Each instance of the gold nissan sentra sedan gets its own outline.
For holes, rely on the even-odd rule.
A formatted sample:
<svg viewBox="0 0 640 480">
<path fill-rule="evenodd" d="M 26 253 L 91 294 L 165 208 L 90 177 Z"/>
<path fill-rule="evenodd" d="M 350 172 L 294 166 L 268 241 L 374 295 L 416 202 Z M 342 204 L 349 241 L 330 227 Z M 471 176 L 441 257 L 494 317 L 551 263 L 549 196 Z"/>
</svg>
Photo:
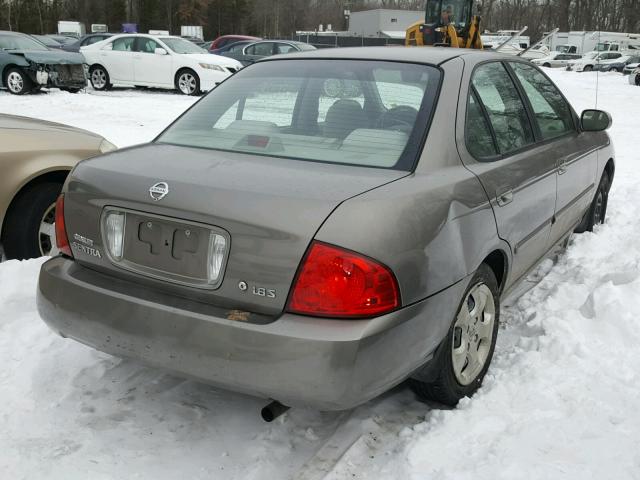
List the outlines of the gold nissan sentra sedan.
<svg viewBox="0 0 640 480">
<path fill-rule="evenodd" d="M 113 150 L 115 146 L 97 134 L 65 125 L 24 117 L 0 114 L 0 242 L 8 259 L 22 259 L 50 255 L 55 248 L 54 227 L 56 199 L 70 170 L 81 160 Z"/>
</svg>

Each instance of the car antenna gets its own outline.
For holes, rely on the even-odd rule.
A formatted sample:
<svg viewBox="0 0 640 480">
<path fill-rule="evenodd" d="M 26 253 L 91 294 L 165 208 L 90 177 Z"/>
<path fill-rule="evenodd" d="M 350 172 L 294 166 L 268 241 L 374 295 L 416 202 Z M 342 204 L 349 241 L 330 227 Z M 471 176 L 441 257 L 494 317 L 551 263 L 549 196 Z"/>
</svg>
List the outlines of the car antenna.
<svg viewBox="0 0 640 480">
<path fill-rule="evenodd" d="M 594 63 L 596 63 L 596 81 L 595 102 L 595 109 L 597 109 L 598 105 L 598 96 L 599 80 L 599 76 L 600 68 L 598 68 L 599 57 L 600 53 L 599 52 L 599 48 L 601 41 L 601 34 L 599 26 L 598 27 L 598 39 L 596 49 L 598 49 L 598 55 L 597 53 L 596 59 Z"/>
</svg>

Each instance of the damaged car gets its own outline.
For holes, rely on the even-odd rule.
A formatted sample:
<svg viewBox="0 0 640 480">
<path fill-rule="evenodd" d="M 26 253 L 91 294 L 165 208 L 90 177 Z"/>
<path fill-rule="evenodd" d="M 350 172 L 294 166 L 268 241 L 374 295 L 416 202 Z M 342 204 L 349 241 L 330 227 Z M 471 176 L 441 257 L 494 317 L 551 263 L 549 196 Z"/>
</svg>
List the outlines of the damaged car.
<svg viewBox="0 0 640 480">
<path fill-rule="evenodd" d="M 11 94 L 20 95 L 36 91 L 42 88 L 49 88 L 53 87 L 75 93 L 86 86 L 86 77 L 83 64 L 84 59 L 81 54 L 51 49 L 27 35 L 13 32 L 0 31 L 0 88 L 6 88 Z"/>
</svg>

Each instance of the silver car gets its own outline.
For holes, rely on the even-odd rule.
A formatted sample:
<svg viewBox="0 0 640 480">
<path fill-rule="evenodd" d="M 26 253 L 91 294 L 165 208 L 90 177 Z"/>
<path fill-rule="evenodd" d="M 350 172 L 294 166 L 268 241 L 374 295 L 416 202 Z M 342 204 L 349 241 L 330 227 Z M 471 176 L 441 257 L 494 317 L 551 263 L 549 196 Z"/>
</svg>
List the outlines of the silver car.
<svg viewBox="0 0 640 480">
<path fill-rule="evenodd" d="M 578 117 L 560 91 L 535 65 L 511 56 L 453 48 L 346 48 L 277 56 L 245 68 L 203 98 L 151 143 L 81 162 L 71 173 L 58 204 L 58 246 L 63 254 L 43 264 L 38 285 L 38 308 L 43 319 L 55 332 L 111 354 L 129 357 L 226 388 L 276 400 L 287 406 L 307 405 L 323 410 L 347 409 L 371 399 L 407 379 L 419 395 L 452 405 L 477 390 L 488 368 L 497 338 L 501 299 L 556 246 L 564 244 L 573 232 L 588 230 L 604 220 L 615 157 L 606 129 L 612 120 L 605 111 L 587 110 Z"/>
</svg>

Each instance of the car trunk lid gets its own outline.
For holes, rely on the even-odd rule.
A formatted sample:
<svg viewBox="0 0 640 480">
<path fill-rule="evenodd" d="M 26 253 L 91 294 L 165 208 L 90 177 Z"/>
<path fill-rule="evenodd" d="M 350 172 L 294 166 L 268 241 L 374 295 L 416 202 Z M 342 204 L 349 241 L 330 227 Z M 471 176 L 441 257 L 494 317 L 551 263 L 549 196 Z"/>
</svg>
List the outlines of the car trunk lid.
<svg viewBox="0 0 640 480">
<path fill-rule="evenodd" d="M 123 150 L 82 162 L 72 173 L 68 182 L 65 203 L 67 230 L 76 259 L 83 264 L 175 294 L 229 309 L 274 316 L 283 311 L 289 290 L 301 259 L 319 227 L 340 203 L 354 196 L 405 176 L 409 172 L 282 159 L 159 144 L 152 144 Z M 109 259 L 105 247 L 101 224 L 105 208 L 129 211 L 125 235 L 124 258 L 135 264 L 132 269 Z M 228 249 L 221 281 L 207 284 L 203 267 L 212 233 L 226 236 Z M 186 234 L 187 230 L 201 240 L 195 241 Z"/>
</svg>

